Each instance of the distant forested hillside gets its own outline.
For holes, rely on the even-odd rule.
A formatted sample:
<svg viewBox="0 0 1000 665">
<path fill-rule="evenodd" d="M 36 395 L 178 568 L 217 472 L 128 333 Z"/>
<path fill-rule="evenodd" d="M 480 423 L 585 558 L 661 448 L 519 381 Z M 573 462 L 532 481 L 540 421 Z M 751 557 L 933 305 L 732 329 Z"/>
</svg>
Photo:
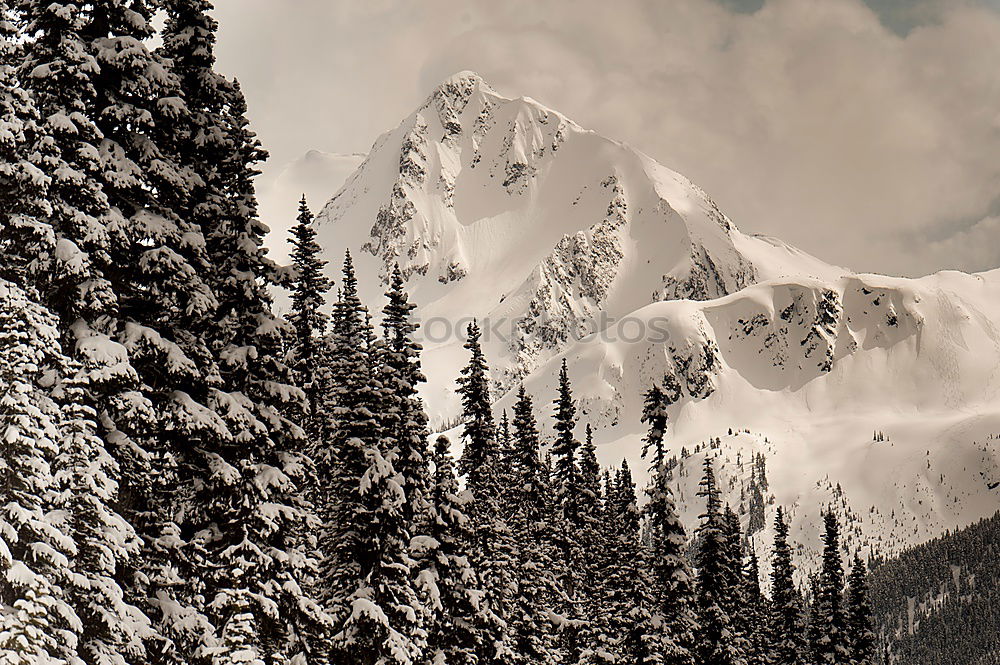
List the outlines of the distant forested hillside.
<svg viewBox="0 0 1000 665">
<path fill-rule="evenodd" d="M 993 665 L 1000 662 L 1000 517 L 999 513 L 966 528 L 913 548 L 890 560 L 874 562 L 872 573 L 871 588 L 877 628 L 884 646 L 888 647 L 890 662 L 911 665 Z"/>
</svg>

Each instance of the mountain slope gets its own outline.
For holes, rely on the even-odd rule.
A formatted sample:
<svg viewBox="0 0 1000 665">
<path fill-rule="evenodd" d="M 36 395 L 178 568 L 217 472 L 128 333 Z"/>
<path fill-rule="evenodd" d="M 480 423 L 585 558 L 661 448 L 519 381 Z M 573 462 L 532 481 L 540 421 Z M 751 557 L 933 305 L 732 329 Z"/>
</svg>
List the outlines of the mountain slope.
<svg viewBox="0 0 1000 665">
<path fill-rule="evenodd" d="M 848 521 L 848 548 L 872 547 L 886 554 L 993 513 L 999 496 L 1000 456 L 990 434 L 1000 432 L 1000 308 L 1000 271 L 974 275 L 946 272 L 915 280 L 849 273 L 772 238 L 742 234 L 700 188 L 634 149 L 583 128 L 529 98 L 502 97 L 475 74 L 462 72 L 442 83 L 415 112 L 377 140 L 367 158 L 317 217 L 326 256 L 336 267 L 345 247 L 353 251 L 366 301 L 378 307 L 387 269 L 398 260 L 424 323 L 424 364 L 430 381 L 423 397 L 439 425 L 458 413 L 453 380 L 465 360 L 461 332 L 472 316 L 481 320 L 500 410 L 511 406 L 510 387 L 523 380 L 547 417 L 558 365 L 565 357 L 584 419 L 596 426 L 601 462 L 645 467 L 638 457 L 642 392 L 665 377 L 675 398 L 669 441 L 679 459 L 675 481 L 687 524 L 693 526 L 701 507 L 694 498 L 699 457 L 716 455 L 728 501 L 743 508 L 745 522 L 769 525 L 755 536 L 765 550 L 776 504 L 793 512 L 793 535 L 805 548 L 818 548 L 819 511 L 831 505 Z M 752 471 L 755 456 L 765 458 L 770 482 L 751 511 L 749 496 L 762 490 Z"/>
<path fill-rule="evenodd" d="M 366 160 L 318 215 L 318 226 L 330 260 L 338 265 L 344 248 L 353 249 L 371 303 L 380 296 L 379 281 L 398 260 L 424 319 L 488 318 L 493 334 L 486 339 L 499 388 L 506 388 L 574 340 L 653 301 L 683 298 L 704 300 L 732 293 L 761 279 L 783 276 L 835 277 L 843 272 L 776 241 L 742 235 L 701 189 L 637 151 L 585 129 L 529 98 L 508 99 L 495 92 L 477 75 L 464 71 L 441 84 L 418 110 L 377 140 Z M 444 343 L 427 343 L 428 368 L 453 367 L 461 349 L 453 336 Z M 431 399 L 439 417 L 452 411 L 453 404 L 443 393 Z"/>
<path fill-rule="evenodd" d="M 706 302 L 680 301 L 651 304 L 631 315 L 651 329 L 664 330 L 655 338 L 636 341 L 619 329 L 585 338 L 540 368 L 525 383 L 531 394 L 553 397 L 558 365 L 565 357 L 583 416 L 598 429 L 599 456 L 605 464 L 627 458 L 632 468 L 640 468 L 642 394 L 653 381 L 670 386 L 674 397 L 668 441 L 674 453 L 702 448 L 693 458 L 692 475 L 675 478 L 679 497 L 694 499 L 702 454 L 716 455 L 728 502 L 747 509 L 753 454 L 765 455 L 772 499 L 760 519 L 770 527 L 777 504 L 792 510 L 794 538 L 811 548 L 819 547 L 820 510 L 832 505 L 850 525 L 845 539 L 850 548 L 890 553 L 992 514 L 1000 501 L 1000 330 L 1000 274 L 1000 270 L 974 275 L 949 272 L 914 280 L 872 275 L 848 275 L 832 282 L 773 280 L 752 286 L 732 295 Z M 686 521 L 693 525 L 702 506 L 685 505 Z M 757 546 L 766 551 L 772 532 L 766 528 Z M 507 394 L 497 408 L 509 408 L 513 397 Z"/>
</svg>

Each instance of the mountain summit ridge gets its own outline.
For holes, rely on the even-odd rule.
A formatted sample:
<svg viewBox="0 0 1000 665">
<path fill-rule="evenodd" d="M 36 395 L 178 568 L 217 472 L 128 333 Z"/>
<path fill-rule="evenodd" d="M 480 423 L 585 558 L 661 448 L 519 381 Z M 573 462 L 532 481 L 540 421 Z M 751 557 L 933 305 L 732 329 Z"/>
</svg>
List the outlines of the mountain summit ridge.
<svg viewBox="0 0 1000 665">
<path fill-rule="evenodd" d="M 398 262 L 425 316 L 503 318 L 505 342 L 488 349 L 495 360 L 497 389 L 504 390 L 554 354 L 566 348 L 577 330 L 593 330 L 653 301 L 680 299 L 705 300 L 732 293 L 763 278 L 802 275 L 833 277 L 843 271 L 795 250 L 741 233 L 701 188 L 635 149 L 586 129 L 528 97 L 504 98 L 476 73 L 465 71 L 447 78 L 397 127 L 379 137 L 365 161 L 316 217 L 332 261 L 346 246 L 362 254 L 362 269 L 383 283 L 392 265 Z M 381 295 L 372 289 L 369 302 Z"/>
</svg>

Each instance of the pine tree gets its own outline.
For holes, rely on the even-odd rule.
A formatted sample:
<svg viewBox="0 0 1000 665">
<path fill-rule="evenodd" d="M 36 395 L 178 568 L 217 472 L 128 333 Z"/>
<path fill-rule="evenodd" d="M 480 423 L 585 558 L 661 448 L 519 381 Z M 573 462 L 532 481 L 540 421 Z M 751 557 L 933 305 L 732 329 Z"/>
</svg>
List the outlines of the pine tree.
<svg viewBox="0 0 1000 665">
<path fill-rule="evenodd" d="M 651 468 L 658 469 L 665 463 L 665 450 L 663 446 L 663 442 L 668 420 L 666 397 L 658 385 L 655 384 L 646 392 L 641 421 L 648 425 L 648 431 L 643 440 L 643 456 L 647 455 L 650 450 L 654 450 L 654 456 L 651 462 Z"/>
<path fill-rule="evenodd" d="M 684 555 L 687 539 L 684 528 L 677 514 L 669 481 L 664 441 L 667 419 L 662 393 L 655 387 L 647 394 L 647 406 L 643 419 L 650 427 L 642 455 L 651 458 L 651 479 L 648 491 L 649 501 L 645 508 L 649 538 L 649 559 L 653 584 L 651 633 L 650 637 L 655 645 L 656 662 L 666 665 L 692 665 L 695 661 L 694 646 L 696 623 L 694 607 L 693 578 Z"/>
<path fill-rule="evenodd" d="M 553 404 L 556 408 L 554 429 L 556 430 L 556 438 L 552 446 L 552 451 L 556 459 L 555 471 L 565 518 L 573 525 L 577 523 L 581 491 L 577 454 L 580 444 L 573 433 L 576 426 L 576 406 L 572 396 L 572 391 L 565 359 L 563 359 L 559 375 L 558 396 Z"/>
<path fill-rule="evenodd" d="M 318 479 L 312 499 L 322 524 L 320 544 L 325 557 L 321 565 L 320 586 L 338 616 L 345 616 L 350 596 L 371 567 L 366 530 L 371 525 L 366 502 L 361 493 L 361 482 L 369 467 L 368 451 L 378 446 L 382 436 L 376 416 L 380 403 L 380 388 L 373 377 L 367 342 L 367 311 L 357 294 L 357 281 L 349 251 L 345 256 L 339 299 L 334 305 L 333 323 L 326 354 L 328 366 L 320 370 L 329 376 L 325 382 L 329 389 L 317 398 L 324 417 L 310 451 Z"/>
<path fill-rule="evenodd" d="M 468 327 L 465 347 L 470 353 L 470 361 L 460 372 L 458 392 L 462 399 L 463 437 L 465 445 L 458 467 L 465 477 L 473 499 L 468 509 L 474 538 L 472 545 L 473 561 L 489 603 L 488 611 L 498 619 L 486 635 L 477 655 L 483 663 L 503 663 L 510 659 L 512 636 L 508 622 L 511 615 L 516 582 L 513 576 L 516 558 L 516 545 L 501 505 L 502 460 L 490 403 L 489 386 L 489 369 L 480 344 L 481 331 L 474 321 Z"/>
<path fill-rule="evenodd" d="M 70 600 L 67 588 L 73 583 L 69 563 L 77 548 L 67 527 L 51 520 L 50 513 L 56 507 L 58 486 L 54 466 L 60 448 L 59 408 L 39 385 L 43 372 L 59 362 L 55 352 L 59 345 L 54 318 L 28 299 L 24 291 L 9 282 L 0 281 L 0 438 L 0 552 L 0 574 L 5 582 L 0 587 L 0 651 L 13 664 L 74 662 L 83 625 Z"/>
<path fill-rule="evenodd" d="M 383 455 L 378 446 L 371 446 L 364 449 L 368 466 L 362 477 L 359 492 L 366 513 L 370 521 L 363 535 L 367 550 L 354 591 L 348 599 L 349 612 L 334 637 L 333 662 L 388 663 L 408 665 L 418 659 L 426 647 L 425 612 L 416 583 L 416 563 L 411 556 L 411 536 L 404 513 L 406 499 L 402 477 L 393 466 L 394 454 Z"/>
<path fill-rule="evenodd" d="M 67 591 L 83 627 L 78 651 L 89 663 L 144 662 L 148 659 L 145 643 L 158 637 L 151 627 L 149 618 L 128 601 L 119 582 L 134 565 L 140 554 L 141 542 L 131 525 L 113 509 L 118 503 L 118 466 L 97 435 L 96 411 L 86 403 L 86 388 L 103 369 L 100 362 L 82 366 L 67 359 L 62 369 L 69 375 L 59 386 L 57 398 L 61 406 L 60 426 L 62 433 L 60 454 L 56 464 L 60 495 L 58 503 L 67 517 L 66 525 L 76 546 L 72 567 L 74 575 Z"/>
<path fill-rule="evenodd" d="M 467 340 L 464 346 L 471 354 L 469 362 L 462 370 L 458 383 L 458 393 L 462 399 L 464 425 L 462 434 L 465 445 L 459 464 L 459 471 L 467 477 L 469 487 L 477 498 L 488 495 L 495 497 L 499 491 L 495 478 L 489 477 L 488 472 L 495 471 L 500 455 L 499 447 L 495 434 L 495 425 L 491 409 L 488 366 L 480 344 L 481 332 L 474 320 L 467 328 Z"/>
<path fill-rule="evenodd" d="M 4 185 L 0 194 L 0 256 L 4 257 L 0 269 L 0 277 L 25 287 L 34 286 L 40 263 L 55 252 L 55 236 L 47 220 L 52 215 L 52 206 L 47 202 L 49 178 L 31 161 L 40 159 L 33 149 L 40 139 L 40 118 L 31 96 L 19 85 L 16 69 L 22 54 L 16 23 L 17 18 L 7 2 L 0 2 L 0 123 L 5 129 L 0 139 L 0 178 Z"/>
<path fill-rule="evenodd" d="M 701 524 L 697 530 L 702 544 L 697 558 L 698 570 L 698 611 L 699 627 L 697 635 L 698 655 L 702 662 L 717 663 L 721 665 L 743 665 L 745 659 L 729 609 L 732 605 L 731 566 L 729 539 L 710 457 L 706 455 L 704 465 L 704 473 L 698 496 L 706 498 L 706 511 L 701 517 Z"/>
<path fill-rule="evenodd" d="M 579 462 L 580 484 L 582 493 L 581 508 L 584 514 L 593 521 L 599 520 L 599 515 L 601 500 L 601 472 L 596 453 L 596 448 L 593 441 L 593 433 L 591 425 L 587 423 L 585 431 L 585 439 L 580 449 Z"/>
<path fill-rule="evenodd" d="M 746 650 L 748 665 L 767 665 L 770 652 L 767 627 L 769 612 L 768 600 L 762 592 L 760 584 L 760 571 L 758 559 L 755 550 L 751 547 L 747 564 L 743 578 L 743 589 L 742 593 L 743 605 L 739 612 L 747 645 Z"/>
<path fill-rule="evenodd" d="M 848 589 L 846 597 L 846 611 L 847 635 L 850 651 L 850 664 L 855 665 L 876 665 L 876 638 L 872 624 L 872 611 L 868 587 L 866 566 L 859 556 L 855 554 L 848 580 Z"/>
<path fill-rule="evenodd" d="M 405 483 L 406 501 L 403 507 L 404 521 L 414 526 L 416 520 L 427 521 L 427 495 L 430 481 L 427 455 L 428 419 L 417 392 L 418 386 L 426 380 L 421 371 L 420 358 L 421 347 L 413 338 L 417 325 L 410 320 L 415 307 L 405 291 L 402 275 L 397 264 L 391 275 L 389 289 L 386 293 L 388 301 L 383 310 L 383 336 L 378 352 L 380 364 L 378 378 L 381 389 L 380 427 L 383 433 L 385 450 L 392 450 L 395 458 L 394 464 Z"/>
<path fill-rule="evenodd" d="M 850 658 L 846 618 L 843 605 L 844 578 L 839 539 L 839 526 L 836 516 L 831 510 L 824 514 L 823 557 L 821 571 L 817 581 L 817 589 L 814 595 L 810 621 L 811 649 L 815 663 L 835 665 L 849 664 Z"/>
<path fill-rule="evenodd" d="M 516 541 L 518 593 L 510 618 L 510 628 L 513 638 L 515 663 L 539 663 L 554 662 L 554 642 L 547 626 L 547 612 L 554 609 L 559 587 L 554 572 L 555 560 L 550 523 L 553 516 L 547 506 L 546 498 L 547 484 L 540 454 L 540 438 L 534 413 L 533 401 L 521 384 L 518 389 L 511 434 L 512 455 L 511 464 L 514 473 L 511 529 Z"/>
<path fill-rule="evenodd" d="M 791 548 L 788 542 L 789 527 L 782 509 L 779 505 L 775 520 L 775 537 L 772 558 L 771 583 L 771 608 L 768 626 L 770 651 L 771 655 L 768 662 L 772 665 L 801 665 L 804 661 L 802 599 L 794 583 L 794 569 Z"/>
<path fill-rule="evenodd" d="M 95 80 L 99 66 L 81 33 L 88 21 L 82 4 L 73 2 L 52 3 L 45 0 L 33 0 L 19 4 L 25 33 L 34 36 L 24 54 L 18 73 L 18 84 L 31 95 L 41 120 L 37 127 L 31 160 L 41 171 L 48 184 L 46 195 L 51 207 L 47 218 L 52 230 L 38 229 L 34 236 L 53 249 L 51 255 L 43 251 L 37 256 L 36 278 L 44 303 L 68 321 L 115 312 L 118 300 L 104 271 L 109 265 L 111 242 L 108 225 L 111 208 L 102 187 L 103 169 L 100 147 L 104 137 L 95 122 L 98 99 Z"/>
<path fill-rule="evenodd" d="M 293 249 L 291 255 L 292 265 L 295 270 L 294 287 L 292 293 L 292 310 L 289 317 L 295 329 L 295 343 L 291 354 L 293 366 L 297 373 L 299 383 L 304 387 L 311 407 L 315 405 L 317 388 L 314 382 L 315 375 L 320 363 L 319 355 L 321 348 L 320 340 L 326 332 L 327 317 L 322 310 L 325 295 L 333 284 L 323 273 L 327 262 L 318 257 L 321 249 L 316 240 L 316 232 L 312 225 L 313 218 L 303 194 L 299 207 L 299 214 L 291 232 Z"/>
<path fill-rule="evenodd" d="M 476 663 L 476 654 L 482 650 L 484 628 L 496 620 L 489 613 L 468 554 L 469 544 L 472 540 L 471 525 L 465 513 L 469 497 L 460 493 L 448 438 L 440 435 L 435 442 L 432 456 L 434 471 L 430 497 L 432 515 L 427 538 L 417 538 L 417 551 L 423 564 L 419 581 L 433 615 L 428 630 L 426 662 L 471 665 Z"/>
</svg>

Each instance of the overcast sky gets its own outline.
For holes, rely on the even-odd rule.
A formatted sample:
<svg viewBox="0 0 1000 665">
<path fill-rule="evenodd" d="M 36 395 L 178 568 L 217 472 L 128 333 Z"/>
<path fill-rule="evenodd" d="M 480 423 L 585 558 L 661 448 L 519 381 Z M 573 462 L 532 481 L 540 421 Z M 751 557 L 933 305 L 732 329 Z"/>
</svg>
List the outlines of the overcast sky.
<svg viewBox="0 0 1000 665">
<path fill-rule="evenodd" d="M 529 96 L 610 137 L 623 140 L 702 185 L 743 231 L 775 235 L 828 261 L 858 270 L 917 275 L 951 267 L 971 271 L 1000 267 L 1000 0 L 571 0 L 216 0 L 220 31 L 218 52 L 221 70 L 242 80 L 254 126 L 272 156 L 260 181 L 262 212 L 273 228 L 285 227 L 294 215 L 296 192 L 303 188 L 314 198 L 329 198 L 378 135 L 412 112 L 440 80 L 461 69 L 477 70 L 499 93 Z M 337 160 L 301 160 L 310 149 L 342 154 Z"/>
</svg>

